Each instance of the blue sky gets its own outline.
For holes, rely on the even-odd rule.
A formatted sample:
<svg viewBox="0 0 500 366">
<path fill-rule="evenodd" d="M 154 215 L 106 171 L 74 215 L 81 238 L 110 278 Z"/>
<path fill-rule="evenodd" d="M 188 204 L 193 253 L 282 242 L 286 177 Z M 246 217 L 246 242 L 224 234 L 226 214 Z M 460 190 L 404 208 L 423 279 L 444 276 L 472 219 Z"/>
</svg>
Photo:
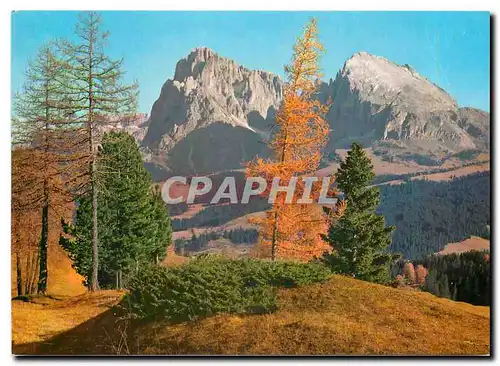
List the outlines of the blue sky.
<svg viewBox="0 0 500 366">
<path fill-rule="evenodd" d="M 327 52 L 322 60 L 322 67 L 326 78 L 334 77 L 347 59 L 355 52 L 364 51 L 385 57 L 399 64 L 408 63 L 420 73 L 447 90 L 458 102 L 460 106 L 470 106 L 489 111 L 490 97 L 490 20 L 488 12 L 152 12 L 103 12 L 103 29 L 110 31 L 109 54 L 113 57 L 125 57 L 126 80 L 139 80 L 140 88 L 139 111 L 149 113 L 153 103 L 158 97 L 161 87 L 166 80 L 173 77 L 176 62 L 198 46 L 210 47 L 218 53 L 252 69 L 260 69 L 283 75 L 283 66 L 291 57 L 293 43 L 310 17 L 317 16 L 320 36 Z M 12 13 L 12 92 L 20 91 L 28 59 L 35 56 L 38 47 L 44 42 L 57 37 L 74 38 L 72 34 L 77 17 L 77 12 L 58 12 L 25 11 Z"/>
</svg>

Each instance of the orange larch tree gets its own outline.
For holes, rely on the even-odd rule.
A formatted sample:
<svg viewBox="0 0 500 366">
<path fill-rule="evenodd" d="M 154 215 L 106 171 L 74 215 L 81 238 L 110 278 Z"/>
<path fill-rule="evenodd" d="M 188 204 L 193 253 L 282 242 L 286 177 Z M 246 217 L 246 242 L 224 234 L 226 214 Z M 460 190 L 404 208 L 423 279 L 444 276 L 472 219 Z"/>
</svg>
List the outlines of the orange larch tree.
<svg viewBox="0 0 500 366">
<path fill-rule="evenodd" d="M 57 157 L 33 147 L 22 147 L 18 146 L 12 150 L 12 165 L 11 210 L 12 216 L 11 227 L 13 266 L 16 270 L 15 277 L 17 295 L 26 295 L 46 292 L 49 278 L 47 274 L 48 262 L 47 257 L 49 252 L 57 245 L 61 231 L 61 218 L 68 220 L 71 216 L 74 204 L 66 190 L 66 185 L 57 172 Z M 42 251 L 40 247 L 41 236 L 46 224 L 46 242 Z M 40 268 L 42 259 L 46 260 L 45 270 L 41 272 Z M 41 275 L 45 285 L 41 290 L 39 284 Z M 46 221 L 42 220 L 45 206 L 46 208 Z M 46 196 L 48 192 L 50 199 L 46 204 Z"/>
<path fill-rule="evenodd" d="M 420 264 L 416 266 L 415 270 L 415 274 L 416 284 L 420 285 L 424 285 L 426 276 L 427 276 L 428 272 L 426 268 L 422 265 Z"/>
<path fill-rule="evenodd" d="M 301 199 L 307 184 L 300 177 L 313 176 L 318 169 L 321 157 L 321 151 L 328 139 L 329 127 L 324 117 L 328 107 L 321 104 L 315 95 L 320 77 L 319 59 L 324 49 L 318 38 L 316 19 L 312 19 L 306 27 L 302 36 L 297 38 L 291 63 L 285 66 L 286 82 L 283 92 L 284 99 L 276 117 L 276 130 L 268 143 L 273 156 L 269 159 L 258 158 L 247 166 L 247 176 L 259 176 L 265 178 L 268 184 L 265 194 L 269 194 L 273 178 L 280 178 L 279 186 L 287 186 L 293 177 L 297 179 L 295 190 L 291 203 L 285 203 L 285 192 L 278 193 L 272 207 L 263 218 L 256 218 L 251 221 L 260 226 L 260 244 L 263 250 L 270 249 L 270 255 L 272 260 L 282 257 L 306 260 L 321 254 L 326 248 L 319 234 L 326 230 L 326 222 L 321 207 L 315 204 L 305 203 Z M 309 196 L 314 202 L 319 196 L 322 182 L 319 180 L 312 183 Z M 330 183 L 328 195 L 336 194 Z"/>
</svg>

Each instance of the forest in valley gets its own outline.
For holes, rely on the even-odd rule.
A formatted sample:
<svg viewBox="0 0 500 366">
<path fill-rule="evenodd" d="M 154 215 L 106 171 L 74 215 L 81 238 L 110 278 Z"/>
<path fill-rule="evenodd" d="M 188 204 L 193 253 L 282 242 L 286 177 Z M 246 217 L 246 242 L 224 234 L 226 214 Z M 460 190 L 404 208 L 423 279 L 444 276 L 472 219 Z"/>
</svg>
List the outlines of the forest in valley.
<svg viewBox="0 0 500 366">
<path fill-rule="evenodd" d="M 380 185 L 381 203 L 376 211 L 386 217 L 387 223 L 396 227 L 390 250 L 402 253 L 405 258 L 418 259 L 430 254 L 440 252 L 447 244 L 467 239 L 472 235 L 489 238 L 491 190 L 491 183 L 490 171 L 455 178 L 450 181 L 413 180 L 400 185 Z"/>
</svg>

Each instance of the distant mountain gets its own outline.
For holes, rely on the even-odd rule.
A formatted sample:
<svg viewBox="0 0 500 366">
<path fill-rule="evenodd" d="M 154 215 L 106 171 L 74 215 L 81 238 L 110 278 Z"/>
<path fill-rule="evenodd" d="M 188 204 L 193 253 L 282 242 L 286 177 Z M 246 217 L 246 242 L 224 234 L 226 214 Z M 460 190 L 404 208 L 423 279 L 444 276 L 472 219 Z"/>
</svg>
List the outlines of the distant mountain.
<svg viewBox="0 0 500 366">
<path fill-rule="evenodd" d="M 136 141 L 140 142 L 143 140 L 148 128 L 148 122 L 149 118 L 146 113 L 139 113 L 132 115 L 120 114 L 109 117 L 108 116 L 106 120 L 107 124 L 103 121 L 101 124 L 101 128 L 104 132 L 108 131 L 119 130 L 125 131 L 132 135 L 136 140 Z"/>
<path fill-rule="evenodd" d="M 282 99 L 282 82 L 279 77 L 263 71 L 249 70 L 231 60 L 219 56 L 208 48 L 198 48 L 177 63 L 174 78 L 163 85 L 160 96 L 152 107 L 148 130 L 142 144 L 155 154 L 162 156 L 168 155 L 168 166 L 175 170 L 203 173 L 221 169 L 239 167 L 241 162 L 250 159 L 263 150 L 264 144 L 259 143 L 269 132 L 266 119 L 271 120 Z"/>
<path fill-rule="evenodd" d="M 473 149 L 477 147 L 474 137 L 470 135 L 458 124 L 462 115 L 467 121 L 471 120 L 468 115 L 461 113 L 456 101 L 442 89 L 419 74 L 409 65 L 400 66 L 384 58 L 362 52 L 354 55 L 345 63 L 343 68 L 324 90 L 334 102 L 327 115 L 332 127 L 331 137 L 333 141 L 346 140 L 419 140 L 434 141 L 447 150 Z M 485 114 L 482 118 L 487 122 L 489 116 Z"/>
<path fill-rule="evenodd" d="M 174 78 L 166 81 L 146 123 L 148 127 L 142 143 L 148 162 L 161 166 L 176 173 L 197 174 L 241 168 L 243 162 L 250 160 L 257 154 L 267 156 L 264 140 L 268 137 L 273 120 L 282 100 L 283 81 L 278 76 L 264 71 L 250 70 L 229 59 L 220 56 L 208 48 L 198 48 L 177 63 Z M 327 116 L 331 129 L 329 149 L 344 148 L 355 139 L 367 146 L 379 140 L 397 140 L 421 152 L 430 153 L 437 151 L 454 152 L 473 149 L 489 149 L 489 113 L 470 108 L 459 108 L 455 100 L 442 89 L 420 75 L 409 65 L 400 66 L 384 58 L 361 52 L 354 55 L 347 61 L 334 79 L 320 84 L 317 96 L 322 102 L 333 101 Z"/>
</svg>

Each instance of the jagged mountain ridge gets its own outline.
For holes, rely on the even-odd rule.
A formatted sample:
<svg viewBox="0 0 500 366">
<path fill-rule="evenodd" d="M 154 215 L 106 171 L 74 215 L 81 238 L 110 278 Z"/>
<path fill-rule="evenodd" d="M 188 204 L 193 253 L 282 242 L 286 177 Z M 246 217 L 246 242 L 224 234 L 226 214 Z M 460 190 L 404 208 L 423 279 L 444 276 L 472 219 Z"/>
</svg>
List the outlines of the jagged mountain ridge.
<svg viewBox="0 0 500 366">
<path fill-rule="evenodd" d="M 150 126 L 144 140 L 144 144 L 153 149 L 170 150 L 181 140 L 196 129 L 206 127 L 214 123 L 225 123 L 235 127 L 245 128 L 254 133 L 264 133 L 255 126 L 250 126 L 248 122 L 248 114 L 255 111 L 266 119 L 269 109 L 277 109 L 281 101 L 282 83 L 279 77 L 263 71 L 250 70 L 238 65 L 232 60 L 221 57 L 208 48 L 197 48 L 186 57 L 177 63 L 174 78 L 163 85 L 160 96 L 151 109 Z"/>
<path fill-rule="evenodd" d="M 269 133 L 269 127 L 282 99 L 283 81 L 276 75 L 263 71 L 247 69 L 207 48 L 198 48 L 177 63 L 174 78 L 166 81 L 157 100 L 152 107 L 148 130 L 142 143 L 158 164 L 164 164 L 176 172 L 189 173 L 204 173 L 237 168 L 257 154 L 266 156 L 267 152 L 263 142 Z M 459 108 L 455 100 L 446 92 L 419 74 L 408 65 L 398 65 L 382 57 L 361 52 L 355 54 L 347 61 L 334 79 L 320 85 L 318 98 L 325 102 L 330 98 L 334 101 L 326 116 L 332 129 L 329 148 L 345 147 L 353 140 L 361 141 L 366 145 L 379 140 L 397 140 L 434 146 L 446 151 L 489 148 L 489 114 L 472 108 Z"/>
</svg>

